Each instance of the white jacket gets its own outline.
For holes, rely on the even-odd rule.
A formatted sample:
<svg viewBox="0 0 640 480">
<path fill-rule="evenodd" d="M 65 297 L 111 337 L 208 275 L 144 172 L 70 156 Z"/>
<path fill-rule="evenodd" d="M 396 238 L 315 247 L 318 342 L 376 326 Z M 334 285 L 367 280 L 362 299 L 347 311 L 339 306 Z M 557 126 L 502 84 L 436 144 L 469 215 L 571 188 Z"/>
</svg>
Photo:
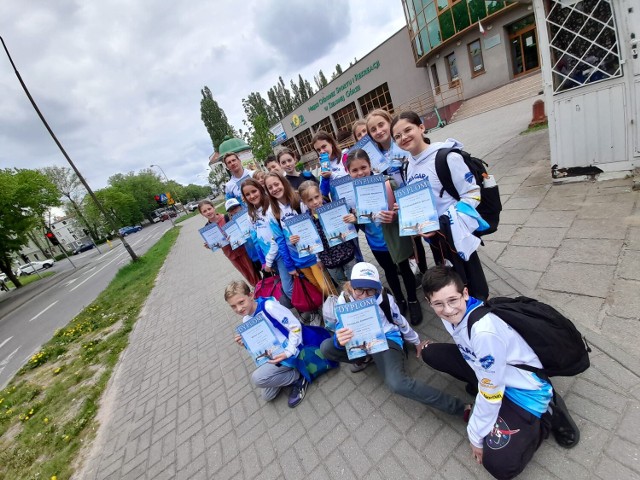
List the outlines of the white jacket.
<svg viewBox="0 0 640 480">
<path fill-rule="evenodd" d="M 477 220 L 460 212 L 456 206 L 457 200 L 446 192 L 440 198 L 440 193 L 443 187 L 436 173 L 435 160 L 437 151 L 442 148 L 450 148 L 463 149 L 463 144 L 454 139 L 448 139 L 445 141 L 432 144 L 417 156 L 410 158 L 407 169 L 407 184 L 413 183 L 427 179 L 431 186 L 438 216 L 446 214 L 450 219 L 454 245 L 460 256 L 465 260 L 479 247 L 481 240 L 472 234 L 478 227 Z M 473 175 L 464 162 L 462 156 L 456 153 L 449 153 L 448 158 L 453 183 L 460 196 L 460 201 L 475 209 L 481 200 L 480 188 L 476 183 Z"/>
<path fill-rule="evenodd" d="M 537 368 L 543 367 L 532 349 L 516 331 L 494 314 L 489 313 L 482 317 L 472 327 L 469 339 L 467 322 L 469 314 L 483 303 L 471 297 L 468 303 L 467 313 L 461 322 L 455 327 L 449 322 L 443 320 L 444 327 L 451 335 L 465 360 L 474 371 L 478 380 L 478 393 L 473 411 L 467 429 L 470 442 L 477 447 L 482 447 L 484 437 L 490 434 L 495 425 L 504 395 L 514 403 L 538 417 L 547 410 L 552 394 L 552 389 L 549 383 L 539 378 L 533 373 L 513 366 L 519 364 L 527 365 Z"/>
</svg>

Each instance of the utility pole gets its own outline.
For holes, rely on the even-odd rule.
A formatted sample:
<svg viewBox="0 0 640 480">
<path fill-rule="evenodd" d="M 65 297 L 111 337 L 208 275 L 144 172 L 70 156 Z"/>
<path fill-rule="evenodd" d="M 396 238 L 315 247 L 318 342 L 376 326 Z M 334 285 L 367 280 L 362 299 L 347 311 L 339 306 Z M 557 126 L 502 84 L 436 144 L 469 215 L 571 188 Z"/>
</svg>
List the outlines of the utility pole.
<svg viewBox="0 0 640 480">
<path fill-rule="evenodd" d="M 65 158 L 78 177 L 81 182 L 95 203 L 98 208 L 105 217 L 111 226 L 117 233 L 126 249 L 133 261 L 137 261 L 138 257 L 122 235 L 119 232 L 118 227 L 111 216 L 107 212 L 97 198 L 80 172 L 72 161 L 62 145 L 59 141 L 47 122 L 25 84 L 15 65 L 2 37 L 0 35 L 0 40 L 17 77 L 24 91 L 45 127 Z"/>
</svg>

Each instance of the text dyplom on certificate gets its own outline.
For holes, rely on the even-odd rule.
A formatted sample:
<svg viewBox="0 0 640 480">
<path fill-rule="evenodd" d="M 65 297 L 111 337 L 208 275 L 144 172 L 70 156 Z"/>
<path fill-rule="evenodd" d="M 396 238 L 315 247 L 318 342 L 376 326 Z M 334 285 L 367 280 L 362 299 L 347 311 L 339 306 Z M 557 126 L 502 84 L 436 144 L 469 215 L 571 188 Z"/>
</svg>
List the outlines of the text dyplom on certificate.
<svg viewBox="0 0 640 480">
<path fill-rule="evenodd" d="M 383 351 L 389 348 L 383 329 L 376 297 L 371 297 L 362 300 L 336 305 L 336 315 L 343 326 L 353 331 L 353 338 L 345 346 L 349 359 L 354 359 L 362 357 L 366 355 Z"/>
<path fill-rule="evenodd" d="M 353 183 L 356 196 L 356 201 L 357 223 L 362 224 L 371 223 L 375 222 L 380 212 L 390 209 L 388 207 L 385 182 L 387 178 L 383 175 L 374 175 L 367 177 L 354 179 Z"/>
<path fill-rule="evenodd" d="M 353 224 L 344 222 L 343 217 L 349 214 L 348 208 L 344 199 L 340 199 L 315 209 L 318 215 L 328 243 L 330 247 L 337 245 L 358 237 L 357 230 Z"/>
<path fill-rule="evenodd" d="M 299 241 L 295 245 L 300 258 L 321 253 L 324 249 L 321 239 L 313 222 L 308 212 L 296 216 L 283 219 L 283 223 L 288 231 L 290 236 L 296 235 L 300 237 Z"/>
<path fill-rule="evenodd" d="M 331 197 L 333 200 L 344 199 L 349 210 L 350 209 L 355 209 L 356 204 L 354 187 L 353 184 L 353 180 L 349 175 L 330 180 Z"/>
<path fill-rule="evenodd" d="M 237 333 L 241 336 L 244 343 L 256 365 L 259 366 L 265 363 L 284 351 L 282 344 L 278 340 L 274 330 L 269 321 L 266 317 L 263 312 L 260 312 L 236 328 Z"/>
<path fill-rule="evenodd" d="M 249 217 L 247 208 L 243 207 L 240 211 L 233 216 L 233 220 L 235 221 L 239 228 L 242 235 L 245 239 L 250 239 L 251 223 Z"/>
<path fill-rule="evenodd" d="M 422 181 L 408 185 L 399 189 L 394 192 L 399 209 L 399 232 L 400 236 L 407 236 L 428 233 L 439 229 L 439 221 L 431 188 L 428 180 L 422 180 Z"/>
<path fill-rule="evenodd" d="M 200 229 L 199 228 L 199 232 L 209 247 L 211 251 L 215 251 L 225 246 L 229 245 L 229 241 L 227 237 L 220 227 L 216 223 L 211 223 Z"/>
<path fill-rule="evenodd" d="M 366 152 L 370 160 L 372 170 L 375 175 L 386 171 L 389 166 L 389 162 L 385 155 L 381 152 L 376 143 L 369 135 L 364 135 L 349 151 L 349 153 L 355 152 L 356 150 L 361 149 Z"/>
<path fill-rule="evenodd" d="M 222 227 L 224 232 L 227 236 L 232 249 L 236 249 L 245 243 L 247 239 L 243 236 L 241 231 L 236 221 L 232 220 L 233 221 L 228 222 Z"/>
</svg>

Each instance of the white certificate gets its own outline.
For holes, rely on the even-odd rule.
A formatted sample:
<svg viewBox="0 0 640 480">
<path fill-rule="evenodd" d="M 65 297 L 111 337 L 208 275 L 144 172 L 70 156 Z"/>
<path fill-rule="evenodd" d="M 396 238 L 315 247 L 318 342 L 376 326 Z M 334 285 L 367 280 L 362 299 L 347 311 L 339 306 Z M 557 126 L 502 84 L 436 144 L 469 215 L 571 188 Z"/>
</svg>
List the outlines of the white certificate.
<svg viewBox="0 0 640 480">
<path fill-rule="evenodd" d="M 383 351 L 389 349 L 386 337 L 384 333 L 380 316 L 376 296 L 362 300 L 336 305 L 336 315 L 343 326 L 352 330 L 354 334 L 353 338 L 345 346 L 349 359 L 354 359 L 362 357 L 366 355 Z"/>
<path fill-rule="evenodd" d="M 376 142 L 368 135 L 364 135 L 349 151 L 349 153 L 355 152 L 356 150 L 361 149 L 366 152 L 370 160 L 372 170 L 374 174 L 377 174 L 385 172 L 389 166 L 388 160 L 378 147 Z"/>
<path fill-rule="evenodd" d="M 261 365 L 284 351 L 282 345 L 278 340 L 270 321 L 266 317 L 263 312 L 260 312 L 236 328 L 237 333 L 241 335 L 243 342 L 257 366 Z"/>
<path fill-rule="evenodd" d="M 290 235 L 297 235 L 301 238 L 295 246 L 300 258 L 302 258 L 322 252 L 324 249 L 322 242 L 314 223 L 307 211 L 305 213 L 284 219 L 282 222 L 288 231 Z"/>
<path fill-rule="evenodd" d="M 235 221 L 230 221 L 222 227 L 229 240 L 231 247 L 235 250 L 246 242 L 246 238 L 242 234 L 240 229 Z"/>
<path fill-rule="evenodd" d="M 350 214 L 344 199 L 340 199 L 315 209 L 318 215 L 329 246 L 332 247 L 358 237 L 357 230 L 353 224 L 344 222 L 343 217 Z"/>
<path fill-rule="evenodd" d="M 376 221 L 380 212 L 388 210 L 388 205 L 386 193 L 386 177 L 383 175 L 374 175 L 367 177 L 354 179 L 354 188 L 356 195 L 356 201 L 357 223 L 362 224 L 372 223 Z"/>
<path fill-rule="evenodd" d="M 400 236 L 408 236 L 435 231 L 439 229 L 439 218 L 436 210 L 431 187 L 429 181 L 425 179 L 419 182 L 410 184 L 395 191 L 395 195 L 399 208 L 399 232 Z"/>
<path fill-rule="evenodd" d="M 229 241 L 226 235 L 218 225 L 214 223 L 211 223 L 198 230 L 199 232 L 209 247 L 211 251 L 215 252 L 217 250 L 222 247 L 229 245 Z"/>
<path fill-rule="evenodd" d="M 355 201 L 355 193 L 353 185 L 353 179 L 347 175 L 336 179 L 332 179 L 330 183 L 331 195 L 332 200 L 344 199 L 349 210 L 355 209 L 356 202 Z"/>
<path fill-rule="evenodd" d="M 252 228 L 247 208 L 243 207 L 238 213 L 233 216 L 233 219 L 239 228 L 242 235 L 245 239 L 250 239 L 250 234 L 251 228 Z"/>
</svg>

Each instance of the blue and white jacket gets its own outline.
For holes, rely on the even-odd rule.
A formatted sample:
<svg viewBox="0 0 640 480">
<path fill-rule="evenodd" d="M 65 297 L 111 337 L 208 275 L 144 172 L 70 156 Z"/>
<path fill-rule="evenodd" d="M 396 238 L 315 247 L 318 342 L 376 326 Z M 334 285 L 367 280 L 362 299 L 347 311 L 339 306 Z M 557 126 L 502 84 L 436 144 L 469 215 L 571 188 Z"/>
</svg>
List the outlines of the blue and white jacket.
<svg viewBox="0 0 640 480">
<path fill-rule="evenodd" d="M 330 180 L 343 177 L 349 175 L 342 161 L 342 156 L 341 154 L 336 158 L 330 160 L 331 175 L 329 178 L 321 177 L 320 184 L 320 190 L 322 195 L 328 197 L 330 194 Z"/>
<path fill-rule="evenodd" d="M 288 271 L 311 267 L 317 263 L 317 257 L 312 255 L 301 258 L 299 256 L 296 247 L 290 243 L 288 234 L 282 229 L 281 220 L 299 215 L 290 205 L 284 205 L 279 202 L 281 217 L 280 221 L 277 220 L 270 208 L 268 214 L 269 222 L 273 235 L 273 237 L 278 246 L 278 252 L 282 257 Z M 307 207 L 302 203 L 300 203 L 301 213 L 307 212 Z"/>
<path fill-rule="evenodd" d="M 225 199 L 229 199 L 234 198 L 238 200 L 241 205 L 245 205 L 242 198 L 241 186 L 243 182 L 249 178 L 253 178 L 254 171 L 246 169 L 244 169 L 240 178 L 237 178 L 232 175 L 230 180 L 225 184 Z"/>
<path fill-rule="evenodd" d="M 261 206 L 256 211 L 256 221 L 252 220 L 249 216 L 252 228 L 250 232 L 251 237 L 261 264 L 271 267 L 278 256 L 278 249 L 273 237 L 273 233 L 269 221 L 268 214 L 271 209 L 267 208 L 267 212 L 263 213 Z"/>
<path fill-rule="evenodd" d="M 490 434 L 496 423 L 503 398 L 507 398 L 525 410 L 538 417 L 547 411 L 553 392 L 551 385 L 546 381 L 539 378 L 535 373 L 512 366 L 520 364 L 542 369 L 542 363 L 532 349 L 516 331 L 496 315 L 489 313 L 478 320 L 472 327 L 469 338 L 467 323 L 469 314 L 484 303 L 470 296 L 467 302 L 465 315 L 460 323 L 455 326 L 443 319 L 444 328 L 449 332 L 465 360 L 474 371 L 478 380 L 478 392 L 473 412 L 468 424 L 467 430 L 470 442 L 477 447 L 482 447 L 484 437 Z"/>
</svg>

